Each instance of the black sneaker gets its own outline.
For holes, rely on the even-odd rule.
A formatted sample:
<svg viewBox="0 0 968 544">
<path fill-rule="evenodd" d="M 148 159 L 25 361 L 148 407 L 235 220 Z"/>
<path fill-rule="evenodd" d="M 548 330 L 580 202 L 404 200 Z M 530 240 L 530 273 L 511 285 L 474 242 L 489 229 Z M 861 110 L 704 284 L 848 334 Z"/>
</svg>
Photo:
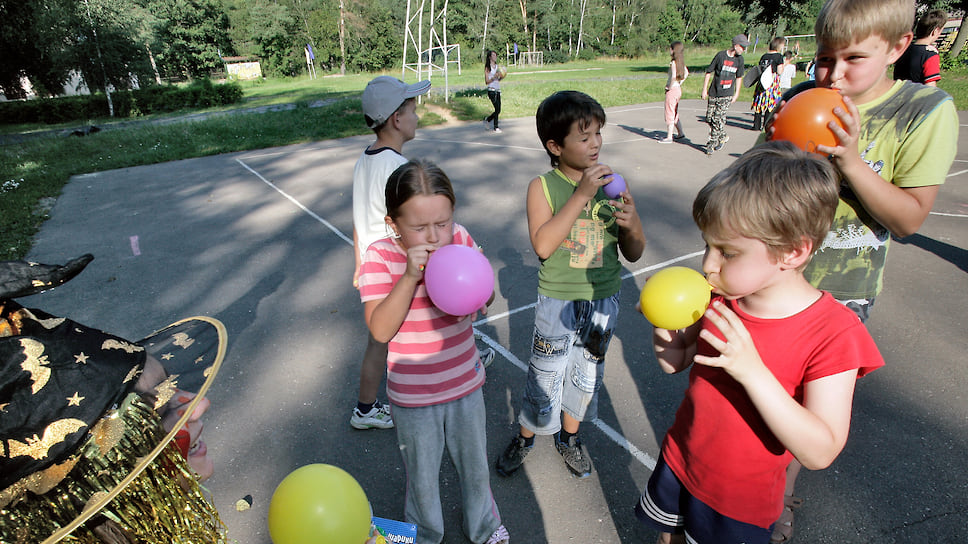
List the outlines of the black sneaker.
<svg viewBox="0 0 968 544">
<path fill-rule="evenodd" d="M 533 448 L 533 443 L 530 447 L 525 445 L 525 439 L 519 435 L 516 435 L 498 459 L 496 465 L 496 472 L 503 476 L 509 476 L 519 468 L 523 463 L 525 458 Z"/>
<path fill-rule="evenodd" d="M 571 436 L 567 444 L 559 440 L 560 433 L 555 433 L 555 444 L 558 451 L 562 456 L 566 464 L 571 472 L 580 479 L 587 477 L 591 474 L 592 470 L 591 460 L 579 437 L 576 435 Z"/>
</svg>

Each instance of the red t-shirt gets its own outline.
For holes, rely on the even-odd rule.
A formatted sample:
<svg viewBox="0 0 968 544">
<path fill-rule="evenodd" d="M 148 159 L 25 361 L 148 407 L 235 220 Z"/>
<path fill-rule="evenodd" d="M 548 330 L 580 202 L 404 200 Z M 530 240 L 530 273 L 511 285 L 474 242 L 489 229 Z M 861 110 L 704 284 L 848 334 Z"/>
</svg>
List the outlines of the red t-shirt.
<svg viewBox="0 0 968 544">
<path fill-rule="evenodd" d="M 774 523 L 781 513 L 786 468 L 793 457 L 768 428 L 741 385 L 720 368 L 693 364 L 685 397 L 663 444 L 663 457 L 692 495 L 725 516 L 765 528 Z M 798 314 L 785 319 L 760 319 L 744 313 L 734 301 L 726 301 L 727 306 L 739 316 L 750 333 L 762 360 L 791 396 L 802 403 L 804 383 L 854 369 L 862 376 L 885 364 L 865 327 L 852 311 L 835 301 L 829 293 L 824 293 L 819 300 Z M 698 353 L 715 356 L 719 354 L 708 343 L 699 339 Z M 722 338 L 717 328 L 703 317 L 703 326 Z"/>
<path fill-rule="evenodd" d="M 387 392 L 392 403 L 405 407 L 419 407 L 445 403 L 464 397 L 483 385 L 486 376 L 474 341 L 471 318 L 450 316 L 432 304 L 422 279 L 417 287 L 406 318 L 395 336 L 389 341 Z M 360 295 L 363 302 L 384 299 L 407 270 L 407 252 L 392 238 L 384 238 L 371 244 L 365 254 L 359 278 Z M 455 223 L 453 243 L 475 248 L 476 244 L 464 227 Z"/>
</svg>

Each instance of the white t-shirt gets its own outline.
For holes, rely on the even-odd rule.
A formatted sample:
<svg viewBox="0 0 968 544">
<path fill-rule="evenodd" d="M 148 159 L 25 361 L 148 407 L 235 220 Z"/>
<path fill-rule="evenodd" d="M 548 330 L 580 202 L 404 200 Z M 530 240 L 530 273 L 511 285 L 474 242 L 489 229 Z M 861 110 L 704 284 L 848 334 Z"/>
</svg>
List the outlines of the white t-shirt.
<svg viewBox="0 0 968 544">
<path fill-rule="evenodd" d="M 368 147 L 361 154 L 354 168 L 352 192 L 353 210 L 353 223 L 357 236 L 357 250 L 361 258 L 370 244 L 387 236 L 389 232 L 385 222 L 386 211 L 385 196 L 385 188 L 389 175 L 408 160 L 394 149 L 387 147 L 372 150 Z"/>
<path fill-rule="evenodd" d="M 792 81 L 796 74 L 796 65 L 791 63 L 784 66 L 780 74 L 780 88 L 787 89 L 792 87 Z"/>
</svg>

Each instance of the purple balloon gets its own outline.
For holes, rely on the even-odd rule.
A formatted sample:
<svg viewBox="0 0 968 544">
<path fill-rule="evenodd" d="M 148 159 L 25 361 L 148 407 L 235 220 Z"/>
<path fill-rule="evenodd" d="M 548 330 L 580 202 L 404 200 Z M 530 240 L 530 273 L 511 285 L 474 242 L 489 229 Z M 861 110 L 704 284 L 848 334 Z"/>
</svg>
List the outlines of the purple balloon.
<svg viewBox="0 0 968 544">
<path fill-rule="evenodd" d="M 483 307 L 494 291 L 494 273 L 488 260 L 478 249 L 456 244 L 441 247 L 432 253 L 427 263 L 424 273 L 424 280 L 430 300 L 441 310 L 451 315 L 462 316 L 471 314 Z"/>
<path fill-rule="evenodd" d="M 603 186 L 604 193 L 610 198 L 614 199 L 619 197 L 620 193 L 626 190 L 627 186 L 623 177 L 617 173 L 611 173 L 612 180 L 610 182 Z"/>
</svg>

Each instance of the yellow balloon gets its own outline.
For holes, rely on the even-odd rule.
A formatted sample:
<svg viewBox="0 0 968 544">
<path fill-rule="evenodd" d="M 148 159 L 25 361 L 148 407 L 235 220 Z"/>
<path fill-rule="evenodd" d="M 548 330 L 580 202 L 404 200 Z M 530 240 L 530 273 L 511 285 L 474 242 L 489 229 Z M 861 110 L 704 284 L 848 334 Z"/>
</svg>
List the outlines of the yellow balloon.
<svg viewBox="0 0 968 544">
<path fill-rule="evenodd" d="M 268 516 L 268 526 L 271 539 L 274 544 L 336 544 L 363 543 L 369 535 L 371 523 L 371 513 L 369 503 L 362 488 L 350 474 L 335 466 L 323 464 L 311 464 L 296 469 L 283 479 L 274 492 L 270 501 Z"/>
<path fill-rule="evenodd" d="M 640 307 L 644 316 L 656 327 L 673 330 L 685 328 L 698 321 L 709 305 L 711 293 L 711 288 L 703 275 L 692 269 L 684 267 L 669 267 L 658 272 L 648 279 L 640 294 Z"/>
</svg>

